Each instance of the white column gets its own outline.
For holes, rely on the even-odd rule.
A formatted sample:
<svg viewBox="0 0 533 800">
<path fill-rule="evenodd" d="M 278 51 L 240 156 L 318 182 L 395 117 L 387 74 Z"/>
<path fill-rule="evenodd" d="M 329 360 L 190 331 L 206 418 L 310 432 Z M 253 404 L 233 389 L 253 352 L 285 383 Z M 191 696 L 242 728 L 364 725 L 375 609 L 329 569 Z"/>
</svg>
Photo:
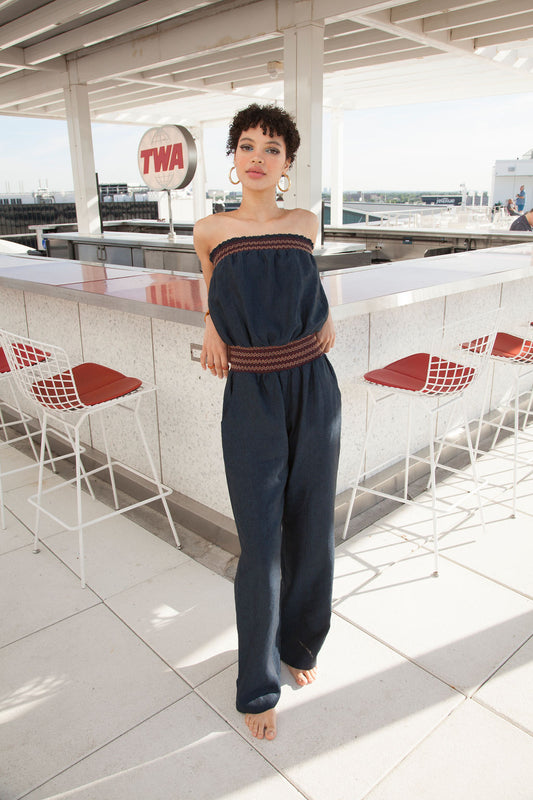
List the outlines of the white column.
<svg viewBox="0 0 533 800">
<path fill-rule="evenodd" d="M 195 139 L 197 151 L 197 165 L 195 174 L 192 182 L 193 204 L 193 211 L 194 221 L 202 218 L 207 215 L 206 195 L 206 176 L 204 150 L 203 125 L 192 128 L 190 130 Z"/>
<path fill-rule="evenodd" d="M 69 141 L 73 175 L 78 231 L 82 233 L 101 233 L 92 137 L 87 84 L 76 83 L 69 74 L 69 83 L 65 90 L 65 98 Z"/>
<path fill-rule="evenodd" d="M 331 225 L 337 227 L 341 227 L 343 223 L 343 166 L 344 162 L 343 153 L 343 133 L 344 113 L 342 109 L 336 109 L 332 112 L 331 119 Z"/>
<path fill-rule="evenodd" d="M 284 30 L 284 108 L 295 116 L 301 138 L 301 144 L 297 154 L 295 163 L 290 173 L 292 182 L 291 189 L 284 195 L 286 208 L 301 207 L 309 209 L 321 217 L 322 179 L 322 127 L 324 25 L 323 22 L 292 27 Z"/>
</svg>

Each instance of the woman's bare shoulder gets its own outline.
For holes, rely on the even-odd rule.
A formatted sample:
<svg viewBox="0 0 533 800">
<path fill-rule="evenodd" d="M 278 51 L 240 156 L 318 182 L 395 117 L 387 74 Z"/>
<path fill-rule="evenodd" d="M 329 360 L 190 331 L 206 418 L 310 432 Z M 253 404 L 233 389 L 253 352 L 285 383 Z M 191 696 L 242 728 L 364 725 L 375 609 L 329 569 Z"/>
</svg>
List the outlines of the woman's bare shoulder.
<svg viewBox="0 0 533 800">
<path fill-rule="evenodd" d="M 231 235 L 232 228 L 231 221 L 234 216 L 233 212 L 220 212 L 222 213 L 213 214 L 198 220 L 194 225 L 193 234 L 195 241 L 199 244 L 208 247 L 210 251 L 218 243 Z"/>
<path fill-rule="evenodd" d="M 291 227 L 295 232 L 305 236 L 315 242 L 318 231 L 319 222 L 317 216 L 312 212 L 308 210 L 300 208 L 297 208 L 290 211 L 290 219 Z"/>
</svg>

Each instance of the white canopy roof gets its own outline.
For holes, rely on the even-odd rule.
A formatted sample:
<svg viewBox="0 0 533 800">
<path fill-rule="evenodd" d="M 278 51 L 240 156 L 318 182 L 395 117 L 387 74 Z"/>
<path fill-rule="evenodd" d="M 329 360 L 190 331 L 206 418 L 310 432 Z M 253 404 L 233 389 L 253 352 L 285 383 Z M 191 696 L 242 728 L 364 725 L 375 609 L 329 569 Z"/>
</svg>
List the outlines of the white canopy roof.
<svg viewBox="0 0 533 800">
<path fill-rule="evenodd" d="M 70 82 L 88 84 L 91 120 L 154 125 L 170 121 L 191 125 L 227 118 L 250 100 L 283 101 L 284 30 L 311 22 L 325 23 L 324 107 L 348 109 L 531 91 L 533 64 L 533 11 L 530 0 L 298 0 L 94 0 L 0 0 L 0 114 L 65 119 L 64 87 Z"/>
</svg>

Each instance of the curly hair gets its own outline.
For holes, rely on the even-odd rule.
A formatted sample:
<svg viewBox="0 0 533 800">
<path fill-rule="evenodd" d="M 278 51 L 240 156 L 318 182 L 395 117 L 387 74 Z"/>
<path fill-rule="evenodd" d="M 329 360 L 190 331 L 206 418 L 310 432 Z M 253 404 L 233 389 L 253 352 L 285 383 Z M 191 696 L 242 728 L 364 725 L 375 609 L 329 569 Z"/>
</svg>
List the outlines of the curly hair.
<svg viewBox="0 0 533 800">
<path fill-rule="evenodd" d="M 297 150 L 300 144 L 300 136 L 293 118 L 288 112 L 274 105 L 260 106 L 254 103 L 236 113 L 230 127 L 226 147 L 226 154 L 229 155 L 235 152 L 242 132 L 260 125 L 264 135 L 282 137 L 285 143 L 286 155 L 292 166 Z"/>
</svg>

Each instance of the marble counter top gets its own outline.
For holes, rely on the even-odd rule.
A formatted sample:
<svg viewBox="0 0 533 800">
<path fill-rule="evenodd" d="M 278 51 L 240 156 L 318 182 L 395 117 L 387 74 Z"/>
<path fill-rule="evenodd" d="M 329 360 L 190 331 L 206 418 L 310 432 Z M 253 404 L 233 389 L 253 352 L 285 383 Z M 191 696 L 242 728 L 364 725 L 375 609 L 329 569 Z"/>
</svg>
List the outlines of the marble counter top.
<svg viewBox="0 0 533 800">
<path fill-rule="evenodd" d="M 415 259 L 329 272 L 321 276 L 335 319 L 342 319 L 377 310 L 382 310 L 532 276 L 533 272 L 533 244 L 518 244 L 429 258 Z M 203 313 L 207 307 L 206 289 L 202 276 L 187 273 L 157 272 L 149 270 L 41 257 L 0 255 L 0 285 L 121 310 L 136 314 L 198 325 L 203 325 Z"/>
<path fill-rule="evenodd" d="M 322 278 L 335 319 L 343 319 L 365 313 L 399 307 L 404 305 L 527 277 L 533 276 L 533 244 L 519 244 L 434 257 L 400 261 L 360 268 L 349 273 L 345 272 L 330 273 Z"/>
</svg>

